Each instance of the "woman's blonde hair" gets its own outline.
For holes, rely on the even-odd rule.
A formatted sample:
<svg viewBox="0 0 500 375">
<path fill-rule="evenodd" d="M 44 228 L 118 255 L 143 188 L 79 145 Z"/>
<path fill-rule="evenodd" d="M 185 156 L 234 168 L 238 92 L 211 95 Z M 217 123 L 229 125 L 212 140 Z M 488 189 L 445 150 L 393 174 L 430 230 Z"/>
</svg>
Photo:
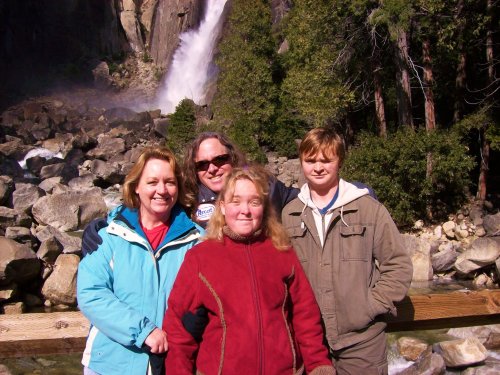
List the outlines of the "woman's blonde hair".
<svg viewBox="0 0 500 375">
<path fill-rule="evenodd" d="M 209 239 L 222 240 L 223 236 L 223 228 L 226 224 L 224 216 L 221 209 L 221 202 L 226 198 L 231 199 L 235 189 L 236 182 L 240 180 L 248 180 L 254 184 L 259 196 L 263 203 L 264 209 L 261 227 L 263 234 L 270 239 L 275 247 L 280 250 L 287 250 L 290 246 L 290 241 L 284 228 L 279 221 L 273 206 L 271 203 L 269 193 L 269 183 L 270 175 L 263 167 L 256 165 L 245 167 L 233 169 L 227 178 L 224 186 L 217 199 L 215 211 L 208 224 L 205 238 Z"/>
<path fill-rule="evenodd" d="M 130 208 L 139 208 L 140 204 L 139 197 L 135 191 L 137 187 L 146 163 L 151 159 L 165 160 L 169 163 L 174 173 L 178 190 L 178 201 L 180 204 L 184 204 L 183 184 L 182 181 L 181 171 L 173 153 L 167 147 L 161 146 L 148 147 L 143 151 L 126 177 L 123 187 L 123 197 L 124 205 Z"/>
</svg>

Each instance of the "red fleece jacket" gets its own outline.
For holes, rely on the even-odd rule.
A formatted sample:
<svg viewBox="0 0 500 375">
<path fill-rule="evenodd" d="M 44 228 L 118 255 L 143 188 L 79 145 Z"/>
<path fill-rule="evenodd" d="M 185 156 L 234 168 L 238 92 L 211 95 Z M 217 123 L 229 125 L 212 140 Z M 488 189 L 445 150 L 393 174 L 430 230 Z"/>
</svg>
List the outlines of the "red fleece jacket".
<svg viewBox="0 0 500 375">
<path fill-rule="evenodd" d="M 323 344 L 323 332 L 320 320 L 320 312 L 310 285 L 293 250 L 278 251 L 268 239 L 261 238 L 247 243 L 237 242 L 225 236 L 223 241 L 208 240 L 196 246 L 188 252 L 179 272 L 169 299 L 163 326 L 168 335 L 169 349 L 166 360 L 166 371 L 167 375 L 184 374 L 193 374 L 195 368 L 201 374 L 290 374 L 301 373 L 304 367 L 308 374 L 333 374 L 334 370 L 326 348 Z M 182 326 L 181 318 L 188 310 L 193 312 L 202 305 L 209 310 L 209 321 L 204 332 L 202 341 L 199 345 Z"/>
</svg>

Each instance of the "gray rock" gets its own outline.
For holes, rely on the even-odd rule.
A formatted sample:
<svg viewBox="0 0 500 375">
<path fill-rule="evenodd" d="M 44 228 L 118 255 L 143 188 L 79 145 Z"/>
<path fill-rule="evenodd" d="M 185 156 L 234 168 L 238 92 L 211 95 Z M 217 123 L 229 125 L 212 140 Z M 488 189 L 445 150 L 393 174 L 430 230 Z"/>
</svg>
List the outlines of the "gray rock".
<svg viewBox="0 0 500 375">
<path fill-rule="evenodd" d="M 103 136 L 98 139 L 98 146 L 87 153 L 88 157 L 96 158 L 104 160 L 107 160 L 114 155 L 118 153 L 124 153 L 125 149 L 125 141 L 120 138 L 116 138 L 108 136 Z"/>
<path fill-rule="evenodd" d="M 167 138 L 168 134 L 169 123 L 169 119 L 167 118 L 158 118 L 153 120 L 153 128 L 156 133 L 166 138 Z"/>
<path fill-rule="evenodd" d="M 52 304 L 76 305 L 76 278 L 78 266 L 80 259 L 77 255 L 71 254 L 62 254 L 57 259 L 54 265 L 54 269 L 52 273 L 45 282 L 42 289 L 42 293 L 45 298 L 51 301 Z"/>
<path fill-rule="evenodd" d="M 52 193 L 55 186 L 62 183 L 63 181 L 62 177 L 60 176 L 56 176 L 54 177 L 48 178 L 43 180 L 38 186 L 48 194 Z"/>
<path fill-rule="evenodd" d="M 430 255 L 418 252 L 416 252 L 411 258 L 413 266 L 413 281 L 419 281 L 432 280 L 434 274 Z"/>
<path fill-rule="evenodd" d="M 78 237 L 69 235 L 51 226 L 39 226 L 35 235 L 40 242 L 44 242 L 51 238 L 56 238 L 58 242 L 62 245 L 63 249 L 63 253 L 70 254 L 77 253 L 81 253 L 81 239 Z"/>
<path fill-rule="evenodd" d="M 111 184 L 121 183 L 124 178 L 124 174 L 122 174 L 120 166 L 118 163 L 111 163 L 107 162 L 97 159 L 91 161 L 90 166 L 90 170 L 92 174 L 101 179 Z"/>
<path fill-rule="evenodd" d="M 39 248 L 36 254 L 41 259 L 46 262 L 50 263 L 54 263 L 59 255 L 63 252 L 63 248 L 62 244 L 54 237 L 51 237 L 41 243 Z"/>
<path fill-rule="evenodd" d="M 53 177 L 62 176 L 63 169 L 65 168 L 65 164 L 66 163 L 62 162 L 61 163 L 57 163 L 43 166 L 40 171 L 40 178 L 45 179 Z"/>
<path fill-rule="evenodd" d="M 488 357 L 485 361 L 484 365 L 478 365 L 468 368 L 461 372 L 461 375 L 496 375 L 500 374 L 500 362 L 497 358 Z"/>
<path fill-rule="evenodd" d="M 31 249 L 33 246 L 33 241 L 34 239 L 29 228 L 23 227 L 7 227 L 5 231 L 5 237 L 13 240 L 19 243 L 25 244 L 29 246 Z"/>
<path fill-rule="evenodd" d="M 96 176 L 90 173 L 87 173 L 83 175 L 72 179 L 68 182 L 68 186 L 73 190 L 86 190 L 94 188 L 94 183 L 96 179 Z"/>
<path fill-rule="evenodd" d="M 402 237 L 404 247 L 406 248 L 408 253 L 411 255 L 418 253 L 426 255 L 430 255 L 432 247 L 432 244 L 426 240 L 411 234 L 401 234 L 401 239 Z"/>
<path fill-rule="evenodd" d="M 41 225 L 50 225 L 62 231 L 73 231 L 79 229 L 83 229 L 92 219 L 105 216 L 107 212 L 105 203 L 99 188 L 79 192 L 71 191 L 64 193 L 42 197 L 35 204 L 32 209 L 33 216 Z"/>
<path fill-rule="evenodd" d="M 500 255 L 500 239 L 485 237 L 476 239 L 472 244 L 471 248 L 459 255 L 455 263 L 455 267 L 461 274 L 466 274 L 488 265 L 494 264 L 497 259 Z"/>
<path fill-rule="evenodd" d="M 467 337 L 469 338 L 439 342 L 436 346 L 440 348 L 440 352 L 445 362 L 446 366 L 451 367 L 456 367 L 469 366 L 483 361 L 487 358 L 488 354 L 486 349 L 477 338 L 473 337 Z"/>
<path fill-rule="evenodd" d="M 431 256 L 432 267 L 435 272 L 443 272 L 451 269 L 456 261 L 458 255 L 456 251 L 453 247 L 450 247 L 445 250 L 437 252 Z"/>
<path fill-rule="evenodd" d="M 0 176 L 0 205 L 2 205 L 6 204 L 9 200 L 11 196 L 11 194 L 14 189 L 14 183 L 12 177 L 8 176 Z"/>
<path fill-rule="evenodd" d="M 494 215 L 488 215 L 483 218 L 483 225 L 485 230 L 488 235 L 493 236 L 499 236 L 500 234 L 500 212 L 499 212 Z"/>
<path fill-rule="evenodd" d="M 38 199 L 45 195 L 45 191 L 38 187 L 32 184 L 16 184 L 16 190 L 12 193 L 12 197 L 13 205 L 14 209 L 21 211 L 30 212 L 32 207 Z"/>
<path fill-rule="evenodd" d="M 26 227 L 30 227 L 32 223 L 32 219 L 25 212 L 17 210 L 2 206 L 0 206 L 0 228 L 14 227 L 19 226 Z"/>
<path fill-rule="evenodd" d="M 6 285 L 14 282 L 18 284 L 23 284 L 34 279 L 39 275 L 40 269 L 40 261 L 36 256 L 35 252 L 26 245 L 18 243 L 10 239 L 4 237 L 0 237 L 0 285 Z"/>
<path fill-rule="evenodd" d="M 412 365 L 404 370 L 398 373 L 398 375 L 440 375 L 445 373 L 445 363 L 443 358 L 439 354 L 435 353 L 430 353 L 432 354 L 422 356 L 421 358 Z"/>
<path fill-rule="evenodd" d="M 455 238 L 455 232 L 456 224 L 452 221 L 447 221 L 449 222 L 445 222 L 442 226 L 443 230 L 447 237 L 451 239 Z"/>
</svg>

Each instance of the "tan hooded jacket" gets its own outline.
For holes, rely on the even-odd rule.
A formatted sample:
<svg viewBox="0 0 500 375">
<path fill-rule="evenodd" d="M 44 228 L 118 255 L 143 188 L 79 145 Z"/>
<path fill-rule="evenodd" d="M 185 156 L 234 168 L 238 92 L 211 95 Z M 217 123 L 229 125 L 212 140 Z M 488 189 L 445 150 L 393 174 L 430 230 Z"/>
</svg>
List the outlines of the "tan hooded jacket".
<svg viewBox="0 0 500 375">
<path fill-rule="evenodd" d="M 335 204 L 323 216 L 311 200 L 308 184 L 303 186 L 298 196 L 283 209 L 282 221 L 291 238 L 292 244 L 310 281 L 320 308 L 326 331 L 327 341 L 331 349 L 338 350 L 373 337 L 385 329 L 386 325 L 380 318 L 385 313 L 397 314 L 394 302 L 402 300 L 407 293 L 412 277 L 412 263 L 409 255 L 403 246 L 400 234 L 389 213 L 383 205 L 369 195 L 367 189 L 361 189 L 341 179 L 339 183 L 339 194 Z"/>
</svg>

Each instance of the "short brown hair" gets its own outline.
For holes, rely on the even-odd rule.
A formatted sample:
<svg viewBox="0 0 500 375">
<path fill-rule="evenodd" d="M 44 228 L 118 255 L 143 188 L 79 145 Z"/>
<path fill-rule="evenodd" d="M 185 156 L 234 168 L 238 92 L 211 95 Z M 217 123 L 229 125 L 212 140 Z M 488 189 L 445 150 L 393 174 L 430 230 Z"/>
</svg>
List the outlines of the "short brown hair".
<svg viewBox="0 0 500 375">
<path fill-rule="evenodd" d="M 299 149 L 299 156 L 301 161 L 306 157 L 315 155 L 319 152 L 323 152 L 326 157 L 333 156 L 337 156 L 339 159 L 339 165 L 342 165 L 345 158 L 345 144 L 343 136 L 338 133 L 334 130 L 330 128 L 319 127 L 311 130 L 305 135 L 300 144 Z"/>
<path fill-rule="evenodd" d="M 284 250 L 290 248 L 290 242 L 286 231 L 278 219 L 273 206 L 271 203 L 269 193 L 269 182 L 270 174 L 261 166 L 254 165 L 246 167 L 233 169 L 227 178 L 225 184 L 218 197 L 215 210 L 208 224 L 206 235 L 207 239 L 223 240 L 223 228 L 226 224 L 224 215 L 222 213 L 220 201 L 223 201 L 227 193 L 234 194 L 235 185 L 238 180 L 248 180 L 254 184 L 258 193 L 264 204 L 263 220 L 261 226 L 263 232 L 272 242 L 275 247 L 280 250 Z"/>
<path fill-rule="evenodd" d="M 167 161 L 170 165 L 176 178 L 176 182 L 178 189 L 178 202 L 184 205 L 184 195 L 182 189 L 183 184 L 182 181 L 181 170 L 176 161 L 174 154 L 167 147 L 161 146 L 148 147 L 143 151 L 126 177 L 123 187 L 123 197 L 124 205 L 130 208 L 139 208 L 140 202 L 138 195 L 135 191 L 136 189 L 147 161 L 151 159 L 158 159 Z"/>
</svg>

